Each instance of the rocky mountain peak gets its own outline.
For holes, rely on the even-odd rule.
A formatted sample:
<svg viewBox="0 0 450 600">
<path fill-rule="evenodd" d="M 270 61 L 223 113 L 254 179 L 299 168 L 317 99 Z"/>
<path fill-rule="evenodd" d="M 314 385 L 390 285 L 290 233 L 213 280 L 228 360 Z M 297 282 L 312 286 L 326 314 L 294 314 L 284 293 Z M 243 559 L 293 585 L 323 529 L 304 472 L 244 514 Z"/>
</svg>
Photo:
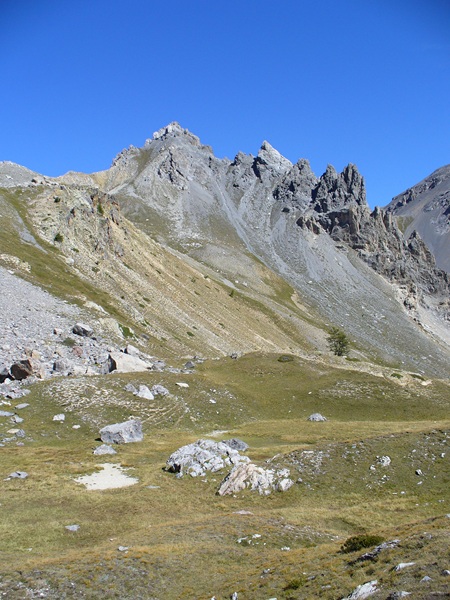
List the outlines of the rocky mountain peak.
<svg viewBox="0 0 450 600">
<path fill-rule="evenodd" d="M 333 166 L 328 165 L 326 171 L 321 177 L 312 195 L 315 202 L 314 210 L 319 213 L 326 212 L 337 209 L 341 209 L 353 204 L 361 206 L 367 206 L 364 180 L 355 165 L 349 164 L 339 175 Z"/>
<path fill-rule="evenodd" d="M 292 167 L 292 163 L 284 157 L 268 142 L 264 140 L 253 164 L 253 169 L 257 177 L 268 184 L 274 177 L 283 173 Z"/>
<path fill-rule="evenodd" d="M 144 147 L 151 145 L 152 141 L 163 139 L 166 139 L 182 137 L 187 140 L 194 145 L 199 147 L 201 146 L 200 139 L 189 131 L 188 129 L 182 128 L 178 122 L 174 121 L 173 122 L 153 133 L 152 139 L 147 139 Z"/>
</svg>

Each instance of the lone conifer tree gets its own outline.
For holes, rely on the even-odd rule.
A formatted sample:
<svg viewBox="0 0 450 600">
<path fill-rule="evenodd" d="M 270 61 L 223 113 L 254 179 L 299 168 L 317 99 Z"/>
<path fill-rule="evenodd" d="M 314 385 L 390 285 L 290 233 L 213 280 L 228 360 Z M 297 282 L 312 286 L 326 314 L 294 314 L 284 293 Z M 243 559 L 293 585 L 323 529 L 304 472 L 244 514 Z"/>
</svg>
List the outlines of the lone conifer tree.
<svg viewBox="0 0 450 600">
<path fill-rule="evenodd" d="M 340 329 L 336 327 L 332 327 L 330 331 L 327 339 L 330 349 L 335 355 L 340 356 L 344 355 L 347 351 L 349 347 L 349 341 L 345 332 Z"/>
</svg>

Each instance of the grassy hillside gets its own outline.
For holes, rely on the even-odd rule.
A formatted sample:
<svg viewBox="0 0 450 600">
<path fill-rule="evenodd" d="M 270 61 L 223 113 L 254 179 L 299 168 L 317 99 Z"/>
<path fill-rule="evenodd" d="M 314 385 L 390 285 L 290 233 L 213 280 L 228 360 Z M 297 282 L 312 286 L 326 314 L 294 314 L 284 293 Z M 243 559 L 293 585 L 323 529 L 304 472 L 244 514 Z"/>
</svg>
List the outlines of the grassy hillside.
<svg viewBox="0 0 450 600">
<path fill-rule="evenodd" d="M 448 491 L 450 468 L 447 446 L 450 440 L 449 391 L 447 382 L 435 381 L 426 386 L 409 374 L 375 376 L 298 359 L 279 363 L 279 354 L 253 354 L 241 358 L 206 361 L 191 374 L 156 373 L 58 379 L 34 385 L 26 399 L 31 405 L 20 412 L 26 434 L 22 446 L 7 441 L 2 449 L 2 477 L 18 469 L 29 473 L 28 479 L 1 481 L 2 521 L 0 527 L 3 573 L 0 588 L 10 598 L 24 598 L 43 589 L 47 597 L 130 598 L 228 598 L 236 590 L 240 599 L 342 597 L 363 582 L 378 578 L 384 592 L 403 589 L 415 593 L 414 598 L 426 598 L 430 590 L 448 593 L 448 580 L 441 572 L 449 566 L 448 541 L 450 502 Z M 178 478 L 162 469 L 173 450 L 200 437 L 215 439 L 238 437 L 249 443 L 248 457 L 259 464 L 287 466 L 298 483 L 287 492 L 264 497 L 247 491 L 228 498 L 215 495 L 224 473 L 197 478 Z M 130 415 L 143 418 L 145 441 L 118 447 L 113 457 L 92 455 L 101 425 L 127 419 Z M 101 463 L 122 464 L 140 483 L 117 490 L 88 491 L 73 478 L 95 471 Z M 377 560 L 351 564 L 364 550 L 345 555 L 339 550 L 349 535 L 372 534 L 387 540 L 400 539 L 399 547 L 381 552 Z M 150 401 L 137 398 L 123 388 L 130 381 L 135 385 L 161 383 L 169 389 L 171 396 Z M 322 424 L 307 421 L 308 414 L 319 411 L 330 420 Z M 391 568 L 402 561 L 417 563 L 397 574 Z M 53 415 L 64 411 L 65 423 L 52 422 Z M 389 455 L 392 464 L 382 467 L 378 458 Z M 81 525 L 76 533 L 64 529 L 69 524 Z M 433 578 L 430 584 L 420 583 L 425 574 Z M 2 419 L 1 435 L 11 426 Z M 177 388 L 178 381 L 188 382 L 190 388 Z"/>
</svg>

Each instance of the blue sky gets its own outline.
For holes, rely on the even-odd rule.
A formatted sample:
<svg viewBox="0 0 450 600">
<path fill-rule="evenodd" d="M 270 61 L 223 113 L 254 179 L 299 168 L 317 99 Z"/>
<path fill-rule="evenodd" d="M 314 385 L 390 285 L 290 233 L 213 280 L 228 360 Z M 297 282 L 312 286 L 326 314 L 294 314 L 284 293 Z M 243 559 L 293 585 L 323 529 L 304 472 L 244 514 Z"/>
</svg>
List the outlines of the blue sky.
<svg viewBox="0 0 450 600">
<path fill-rule="evenodd" d="M 0 97 L 0 160 L 11 160 L 47 175 L 56 176 L 70 170 L 91 172 L 108 168 L 117 153 L 131 144 L 141 147 L 154 131 L 175 120 L 199 136 L 202 142 L 212 146 L 217 156 L 233 158 L 238 151 L 256 154 L 265 138 L 292 162 L 307 157 L 318 176 L 330 162 L 340 171 L 349 161 L 357 165 L 366 180 L 369 204 L 384 206 L 392 197 L 450 161 L 450 6 L 447 0 L 257 0 L 165 0 L 0 0 L 0 59 L 2 87 Z"/>
</svg>

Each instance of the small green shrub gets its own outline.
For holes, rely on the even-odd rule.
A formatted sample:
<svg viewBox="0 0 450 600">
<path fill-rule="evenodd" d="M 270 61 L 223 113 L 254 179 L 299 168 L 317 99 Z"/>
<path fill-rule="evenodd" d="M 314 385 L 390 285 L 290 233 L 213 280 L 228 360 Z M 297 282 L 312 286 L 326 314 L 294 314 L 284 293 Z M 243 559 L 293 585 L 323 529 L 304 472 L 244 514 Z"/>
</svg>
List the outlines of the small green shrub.
<svg viewBox="0 0 450 600">
<path fill-rule="evenodd" d="M 391 373 L 391 377 L 397 378 L 398 379 L 402 378 L 402 375 L 398 373 Z"/>
<path fill-rule="evenodd" d="M 283 363 L 288 362 L 293 362 L 294 358 L 292 356 L 288 355 L 282 355 L 277 359 L 278 361 Z"/>
<path fill-rule="evenodd" d="M 55 196 L 54 198 L 54 202 L 57 203 L 58 203 L 62 200 L 61 199 L 59 196 Z"/>
<path fill-rule="evenodd" d="M 187 335 L 190 337 L 194 337 L 194 333 L 193 333 L 189 331 L 187 331 Z"/>
<path fill-rule="evenodd" d="M 98 203 L 97 206 L 97 211 L 99 215 L 103 216 L 104 214 L 104 209 L 102 204 L 100 203 Z"/>
<path fill-rule="evenodd" d="M 64 238 L 62 234 L 58 232 L 58 234 L 57 232 L 54 238 L 54 241 L 58 243 L 62 243 Z"/>
<path fill-rule="evenodd" d="M 121 332 L 125 339 L 126 338 L 133 338 L 134 336 L 134 334 L 132 330 L 128 327 L 120 323 L 118 325 Z"/>
<path fill-rule="evenodd" d="M 68 337 L 63 340 L 62 344 L 67 347 L 71 347 L 70 348 L 74 347 L 76 343 L 74 339 L 69 337 Z"/>
<path fill-rule="evenodd" d="M 411 377 L 412 377 L 421 381 L 425 381 L 425 378 L 418 374 L 414 373 L 410 373 Z"/>
<path fill-rule="evenodd" d="M 296 590 L 303 586 L 306 582 L 306 578 L 304 577 L 298 577 L 289 581 L 283 588 L 284 591 L 292 590 Z"/>
<path fill-rule="evenodd" d="M 362 534 L 354 536 L 347 539 L 341 547 L 341 553 L 349 553 L 354 552 L 359 550 L 376 546 L 380 544 L 384 541 L 384 538 L 380 536 L 371 534 Z"/>
</svg>

